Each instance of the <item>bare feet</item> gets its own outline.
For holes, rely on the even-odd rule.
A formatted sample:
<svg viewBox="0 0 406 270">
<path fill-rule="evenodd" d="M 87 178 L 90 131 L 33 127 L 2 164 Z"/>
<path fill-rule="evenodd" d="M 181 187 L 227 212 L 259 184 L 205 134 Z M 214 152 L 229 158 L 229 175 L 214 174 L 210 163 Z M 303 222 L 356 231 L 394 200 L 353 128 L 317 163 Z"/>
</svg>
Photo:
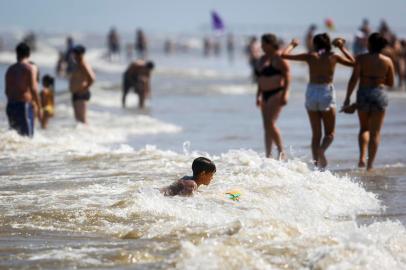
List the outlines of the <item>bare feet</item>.
<svg viewBox="0 0 406 270">
<path fill-rule="evenodd" d="M 362 168 L 366 167 L 366 162 L 362 160 L 360 160 L 358 164 L 359 169 L 360 168 Z"/>
<path fill-rule="evenodd" d="M 278 156 L 279 156 L 279 160 L 282 161 L 286 161 L 287 159 L 285 152 L 281 151 Z"/>
<path fill-rule="evenodd" d="M 321 169 L 325 169 L 327 166 L 327 159 L 326 159 L 324 151 L 320 149 L 318 155 L 318 167 Z"/>
</svg>

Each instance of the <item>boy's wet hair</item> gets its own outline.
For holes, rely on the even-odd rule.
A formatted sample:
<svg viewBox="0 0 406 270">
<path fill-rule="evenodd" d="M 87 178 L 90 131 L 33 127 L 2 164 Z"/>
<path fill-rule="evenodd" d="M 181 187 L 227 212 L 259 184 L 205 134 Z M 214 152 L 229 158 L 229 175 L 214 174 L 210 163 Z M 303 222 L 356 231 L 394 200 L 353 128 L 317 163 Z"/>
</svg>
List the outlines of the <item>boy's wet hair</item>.
<svg viewBox="0 0 406 270">
<path fill-rule="evenodd" d="M 271 33 L 266 33 L 268 34 L 263 34 L 261 37 L 261 42 L 264 43 L 271 45 L 275 50 L 278 50 L 279 48 L 279 42 L 276 36 L 277 35 L 275 35 Z"/>
<path fill-rule="evenodd" d="M 214 163 L 211 160 L 204 157 L 199 157 L 195 159 L 192 164 L 193 178 L 195 178 L 199 176 L 203 171 L 206 172 L 215 173 L 216 171 L 216 167 Z"/>
<path fill-rule="evenodd" d="M 321 33 L 323 34 L 318 34 L 314 36 L 313 40 L 313 44 L 316 52 L 323 50 L 327 52 L 330 52 L 332 48 L 331 45 L 331 43 L 329 35 L 326 33 Z"/>
<path fill-rule="evenodd" d="M 374 53 L 379 53 L 388 45 L 388 41 L 380 34 L 376 32 L 370 35 L 368 39 L 369 51 L 369 52 Z"/>
<path fill-rule="evenodd" d="M 53 88 L 54 84 L 54 78 L 48 74 L 47 74 L 43 76 L 42 79 L 42 84 L 44 87 L 48 87 L 52 86 Z"/>
<path fill-rule="evenodd" d="M 146 64 L 146 66 L 149 70 L 153 70 L 155 66 L 154 62 L 150 61 L 149 60 Z"/>
<path fill-rule="evenodd" d="M 20 59 L 25 58 L 30 56 L 30 48 L 26 43 L 22 42 L 18 44 L 15 49 L 16 50 L 17 58 Z"/>
<path fill-rule="evenodd" d="M 76 45 L 75 47 L 74 45 L 73 52 L 74 53 L 80 55 L 81 55 L 85 54 L 86 50 L 86 48 L 82 45 Z"/>
</svg>

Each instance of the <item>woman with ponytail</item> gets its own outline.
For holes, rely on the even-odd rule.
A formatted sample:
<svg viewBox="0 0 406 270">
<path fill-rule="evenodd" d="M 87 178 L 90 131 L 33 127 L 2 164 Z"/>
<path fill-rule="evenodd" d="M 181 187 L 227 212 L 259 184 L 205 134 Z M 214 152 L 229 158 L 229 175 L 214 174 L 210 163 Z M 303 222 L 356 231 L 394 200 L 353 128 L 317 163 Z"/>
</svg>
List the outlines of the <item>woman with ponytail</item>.
<svg viewBox="0 0 406 270">
<path fill-rule="evenodd" d="M 309 74 L 310 80 L 307 87 L 305 104 L 308 114 L 312 131 L 312 138 L 311 145 L 314 164 L 323 170 L 327 165 L 327 160 L 325 156 L 325 152 L 332 142 L 334 138 L 335 128 L 336 111 L 335 92 L 333 82 L 335 68 L 337 63 L 350 67 L 354 65 L 354 59 L 345 47 L 345 40 L 340 38 L 334 40 L 333 45 L 337 47 L 344 55 L 344 57 L 340 55 L 333 53 L 329 35 L 325 33 L 314 36 L 313 40 L 314 52 L 291 55 L 290 52 L 299 44 L 295 38 L 282 53 L 282 58 L 292 60 L 302 61 L 307 63 L 309 67 Z M 324 129 L 324 136 L 322 139 L 322 129 Z"/>
</svg>

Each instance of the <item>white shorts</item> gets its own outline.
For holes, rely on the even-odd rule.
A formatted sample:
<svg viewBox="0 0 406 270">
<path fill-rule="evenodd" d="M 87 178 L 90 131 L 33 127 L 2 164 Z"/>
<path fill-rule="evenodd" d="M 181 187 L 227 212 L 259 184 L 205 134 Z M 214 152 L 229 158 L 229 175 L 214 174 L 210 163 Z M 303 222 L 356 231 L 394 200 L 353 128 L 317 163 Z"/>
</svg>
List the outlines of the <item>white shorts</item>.
<svg viewBox="0 0 406 270">
<path fill-rule="evenodd" d="M 327 111 L 331 108 L 334 108 L 336 105 L 336 98 L 334 86 L 331 84 L 308 84 L 306 93 L 306 97 L 305 106 L 308 111 Z"/>
</svg>

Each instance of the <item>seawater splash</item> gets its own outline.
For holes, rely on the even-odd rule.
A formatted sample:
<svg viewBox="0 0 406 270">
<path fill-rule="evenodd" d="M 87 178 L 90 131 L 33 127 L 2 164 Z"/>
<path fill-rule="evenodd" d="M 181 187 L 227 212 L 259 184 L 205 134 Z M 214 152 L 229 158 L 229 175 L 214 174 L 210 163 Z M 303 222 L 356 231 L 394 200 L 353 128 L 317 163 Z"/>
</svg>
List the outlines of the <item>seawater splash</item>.
<svg viewBox="0 0 406 270">
<path fill-rule="evenodd" d="M 190 153 L 191 142 L 189 141 L 185 141 L 183 144 L 183 152 L 186 156 L 187 155 Z"/>
<path fill-rule="evenodd" d="M 42 168 L 34 166 L 30 175 L 16 171 L 15 175 L 2 177 L 0 204 L 2 218 L 0 226 L 16 233 L 26 231 L 70 235 L 78 234 L 101 239 L 90 248 L 69 244 L 61 254 L 53 246 L 40 248 L 27 253 L 28 258 L 33 262 L 59 260 L 78 263 L 73 265 L 99 267 L 121 263 L 151 263 L 164 268 L 175 265 L 179 269 L 220 269 L 226 265 L 237 269 L 320 268 L 350 269 L 354 268 L 383 269 L 403 269 L 406 264 L 404 248 L 406 243 L 405 228 L 398 222 L 377 222 L 367 226 L 357 225 L 355 216 L 374 214 L 382 212 L 382 206 L 376 195 L 365 191 L 359 184 L 346 177 L 338 177 L 330 172 L 311 171 L 303 161 L 295 159 L 283 162 L 262 158 L 258 153 L 248 150 L 235 150 L 216 156 L 207 156 L 216 163 L 217 172 L 213 181 L 209 186 L 202 186 L 194 197 L 165 197 L 157 190 L 191 171 L 191 163 L 198 153 L 180 154 L 170 151 L 162 151 L 151 145 L 136 151 L 124 146 L 115 150 L 78 156 L 65 157 L 63 161 L 44 164 Z M 224 192 L 231 189 L 239 189 L 243 194 L 239 201 L 231 201 Z M 24 157 L 26 163 L 35 162 L 35 158 Z M 15 184 L 16 177 L 20 180 Z"/>
</svg>

